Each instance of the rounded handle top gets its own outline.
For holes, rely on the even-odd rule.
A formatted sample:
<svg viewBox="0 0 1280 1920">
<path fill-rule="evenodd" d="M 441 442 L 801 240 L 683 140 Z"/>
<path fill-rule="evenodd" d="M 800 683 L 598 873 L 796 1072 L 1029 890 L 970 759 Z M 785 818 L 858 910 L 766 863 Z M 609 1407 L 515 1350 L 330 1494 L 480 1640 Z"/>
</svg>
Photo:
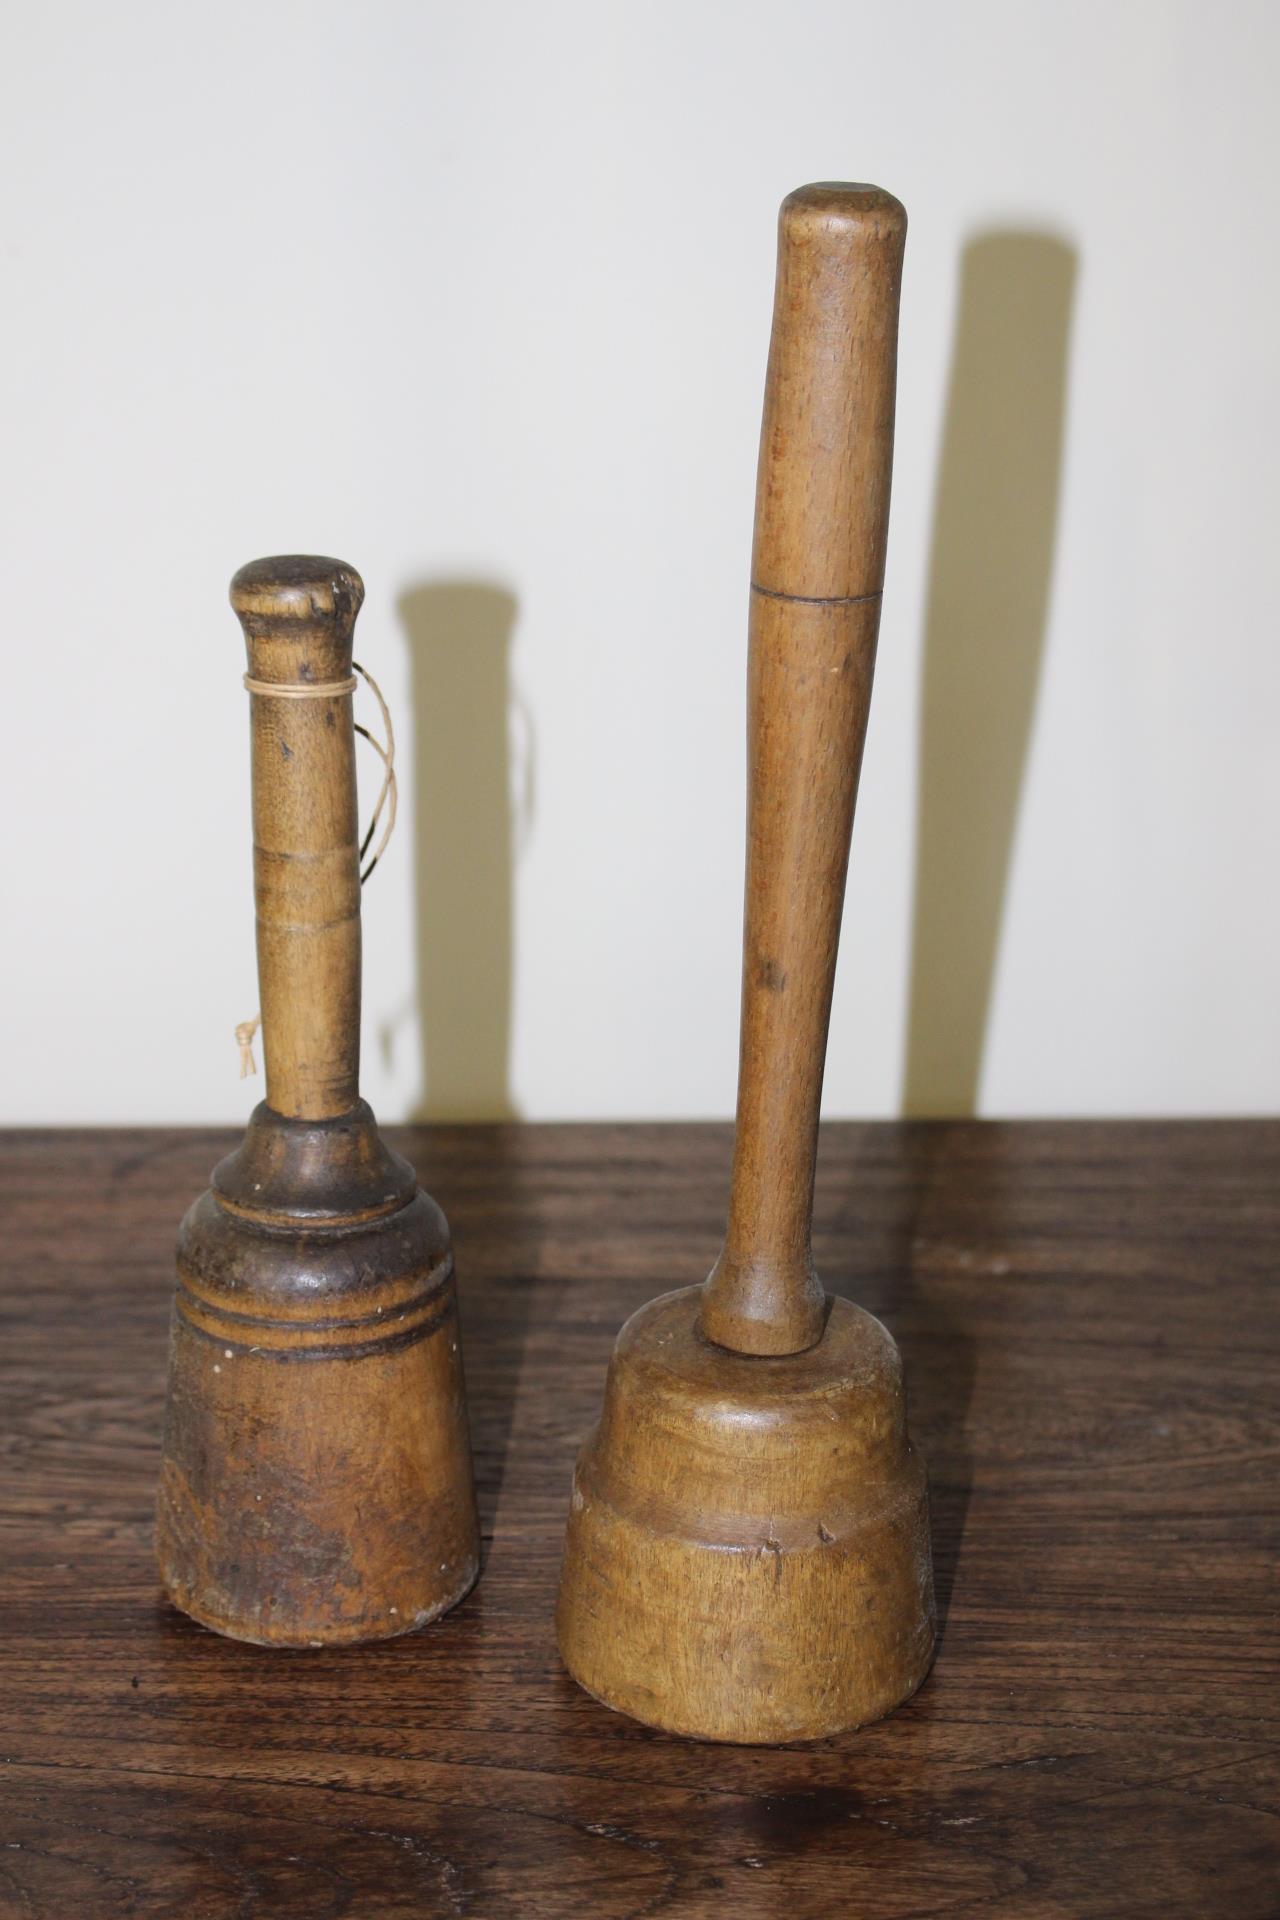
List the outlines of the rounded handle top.
<svg viewBox="0 0 1280 1920">
<path fill-rule="evenodd" d="M 320 556 L 292 555 L 263 558 L 241 568 L 232 579 L 229 598 L 244 631 L 250 674 L 256 679 L 284 684 L 335 681 L 350 675 L 354 625 L 366 591 L 357 570 L 337 559 Z"/>
<path fill-rule="evenodd" d="M 250 618 L 315 623 L 347 619 L 353 620 L 363 601 L 365 589 L 358 571 L 340 560 L 324 556 L 289 555 L 259 559 L 244 566 L 235 574 L 230 587 L 230 603 L 241 619 Z"/>
<path fill-rule="evenodd" d="M 838 244 L 851 238 L 851 230 L 905 235 L 907 218 L 904 206 L 884 189 L 868 183 L 818 182 L 799 187 L 787 196 L 780 209 L 780 222 L 785 235 L 792 238 L 809 237 Z"/>
<path fill-rule="evenodd" d="M 779 213 L 777 281 L 758 474 L 753 583 L 762 593 L 801 600 L 854 600 L 875 594 L 883 587 L 893 433 L 898 307 L 907 218 L 900 201 L 882 189 L 864 184 L 816 183 L 798 189 L 784 200 Z"/>
</svg>

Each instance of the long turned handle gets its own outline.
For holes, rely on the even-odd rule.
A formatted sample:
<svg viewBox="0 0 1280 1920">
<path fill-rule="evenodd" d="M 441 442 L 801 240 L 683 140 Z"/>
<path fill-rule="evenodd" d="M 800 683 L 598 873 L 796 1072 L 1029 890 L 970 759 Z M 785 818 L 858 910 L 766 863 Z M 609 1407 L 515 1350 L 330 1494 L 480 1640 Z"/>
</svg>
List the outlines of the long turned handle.
<svg viewBox="0 0 1280 1920">
<path fill-rule="evenodd" d="M 353 628 L 365 592 L 358 573 L 339 561 L 308 555 L 259 560 L 236 573 L 229 597 L 244 629 L 250 680 L 283 691 L 251 693 L 254 858 L 258 961 L 267 1105 L 288 1118 L 320 1121 L 350 1112 L 358 1100 L 361 964 L 357 805 L 351 692 Z M 311 687 L 340 689 L 315 695 L 298 692 Z"/>
<path fill-rule="evenodd" d="M 699 1324 L 708 1339 L 745 1355 L 801 1352 L 822 1337 L 826 1300 L 810 1256 L 813 1189 L 823 1072 L 852 825 L 871 692 L 884 572 L 893 442 L 898 306 L 907 216 L 895 198 L 869 185 L 820 184 L 799 189 L 781 205 L 776 293 L 758 471 L 749 637 L 748 838 L 737 1125 L 725 1246 L 704 1288 Z"/>
</svg>

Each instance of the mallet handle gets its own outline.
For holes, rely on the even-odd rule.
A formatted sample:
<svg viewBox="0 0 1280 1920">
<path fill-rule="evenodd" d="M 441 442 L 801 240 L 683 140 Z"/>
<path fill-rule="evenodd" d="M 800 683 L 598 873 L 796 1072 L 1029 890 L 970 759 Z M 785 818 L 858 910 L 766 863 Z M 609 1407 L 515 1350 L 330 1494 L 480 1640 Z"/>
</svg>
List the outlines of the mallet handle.
<svg viewBox="0 0 1280 1920">
<path fill-rule="evenodd" d="M 874 186 L 818 184 L 794 192 L 781 206 L 776 294 L 759 458 L 749 637 L 749 801 L 740 1064 L 736 1136 L 726 1243 L 704 1291 L 700 1325 L 708 1339 L 743 1354 L 800 1352 L 820 1339 L 826 1300 L 810 1256 L 813 1185 L 824 1062 L 854 809 L 871 692 L 883 584 L 892 461 L 899 292 L 907 216 L 898 201 Z"/>
<path fill-rule="evenodd" d="M 251 697 L 254 859 L 258 960 L 267 1105 L 287 1119 L 322 1120 L 348 1113 L 358 1101 L 361 970 L 360 892 L 352 698 L 349 691 L 302 698 L 254 692 Z M 249 675 L 255 682 L 289 688 L 339 686 L 351 680 L 354 623 L 365 593 L 359 574 L 339 561 L 309 555 L 258 560 L 235 575 L 229 596 L 245 633 Z"/>
</svg>

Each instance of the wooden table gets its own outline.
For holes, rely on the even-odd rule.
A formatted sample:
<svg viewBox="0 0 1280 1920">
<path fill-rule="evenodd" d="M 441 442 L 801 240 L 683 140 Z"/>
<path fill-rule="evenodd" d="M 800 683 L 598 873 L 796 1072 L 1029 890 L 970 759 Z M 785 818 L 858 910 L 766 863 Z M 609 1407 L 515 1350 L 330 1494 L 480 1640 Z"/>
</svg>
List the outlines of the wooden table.
<svg viewBox="0 0 1280 1920">
<path fill-rule="evenodd" d="M 726 1187 L 730 1132 L 725 1126 L 461 1128 L 397 1135 L 448 1210 L 456 1232 L 487 1568 L 471 1599 L 425 1633 L 367 1650 L 274 1654 L 217 1640 L 160 1602 L 149 1556 L 174 1226 L 229 1137 L 195 1131 L 12 1133 L 0 1145 L 0 1458 L 0 1914 L 80 1917 L 575 1916 L 1187 1915 L 1261 1920 L 1280 1911 L 1275 1610 L 1280 1125 L 1246 1124 L 830 1126 L 820 1167 L 816 1251 L 826 1282 L 885 1317 L 906 1353 L 915 1433 L 930 1459 L 943 1638 L 934 1674 L 905 1710 L 859 1735 L 780 1751 L 697 1747 L 615 1718 L 570 1684 L 555 1658 L 551 1614 L 571 1459 L 595 1413 L 610 1342 L 625 1315 L 657 1290 L 700 1278 L 714 1256 Z"/>
</svg>

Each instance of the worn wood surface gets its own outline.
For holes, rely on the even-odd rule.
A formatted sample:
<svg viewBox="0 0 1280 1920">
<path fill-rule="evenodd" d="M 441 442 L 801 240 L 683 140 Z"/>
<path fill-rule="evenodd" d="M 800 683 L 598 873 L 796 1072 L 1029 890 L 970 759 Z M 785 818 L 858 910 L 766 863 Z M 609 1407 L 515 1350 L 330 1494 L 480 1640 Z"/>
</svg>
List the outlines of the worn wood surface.
<svg viewBox="0 0 1280 1920">
<path fill-rule="evenodd" d="M 488 1568 L 467 1602 L 419 1635 L 371 1647 L 310 1653 L 267 1652 L 207 1634 L 160 1601 L 150 1555 L 174 1219 L 233 1136 L 183 1132 L 6 1135 L 1 1146 L 0 1441 L 0 1915 L 263 1917 L 900 1915 L 1273 1917 L 1278 1894 L 1276 1604 L 1280 1126 L 1259 1124 L 830 1127 L 819 1160 L 815 1247 L 826 1281 L 885 1317 L 907 1360 L 913 1427 L 931 1466 L 942 1641 L 934 1672 L 913 1701 L 880 1725 L 806 1748 L 710 1749 L 652 1732 L 600 1708 L 565 1677 L 556 1659 L 551 1617 L 569 1478 L 620 1319 L 656 1292 L 704 1273 L 720 1237 L 731 1136 L 725 1127 L 459 1129 L 392 1135 L 450 1207 L 457 1247 Z"/>
<path fill-rule="evenodd" d="M 231 583 L 230 599 L 242 627 L 249 678 L 258 686 L 332 686 L 349 690 L 319 698 L 250 693 L 256 935 L 266 1099 L 273 1112 L 292 1119 L 326 1119 L 349 1113 L 359 1097 L 361 934 L 352 660 L 355 624 L 366 590 L 355 568 L 325 556 L 289 555 L 255 561 L 240 569 Z"/>
<path fill-rule="evenodd" d="M 162 1467 L 158 1477 L 156 1544 L 161 1580 L 171 1600 L 203 1625 L 252 1643 L 306 1649 L 392 1637 L 429 1621 L 461 1599 L 477 1578 L 480 1544 L 469 1449 L 452 1254 L 446 1218 L 406 1161 L 389 1153 L 358 1087 L 361 982 L 360 881 L 352 703 L 353 629 L 365 590 L 354 568 L 325 556 L 287 555 L 250 562 L 230 583 L 249 667 L 257 949 L 267 1089 L 235 1151 L 195 1183 L 178 1233 Z"/>
<path fill-rule="evenodd" d="M 809 1231 L 822 1082 L 853 819 L 871 698 L 885 567 L 893 452 L 899 300 L 907 222 L 900 202 L 874 186 L 828 183 L 798 189 L 779 212 L 776 284 L 758 463 L 749 620 L 747 845 L 737 1123 L 726 1240 L 706 1285 L 699 1323 L 708 1338 L 739 1353 L 787 1355 L 815 1345 L 824 1330 L 826 1296 L 810 1255 Z"/>
<path fill-rule="evenodd" d="M 839 1734 L 878 1719 L 917 1690 L 929 1668 L 937 1636 L 925 1466 L 908 1436 L 900 1359 L 882 1325 L 824 1285 L 813 1260 L 811 1227 L 822 1085 L 854 810 L 871 697 L 888 526 L 899 300 L 907 218 L 899 201 L 875 186 L 822 182 L 792 192 L 779 208 L 776 286 L 758 463 L 749 624 L 747 845 L 737 1115 L 725 1241 L 703 1288 L 666 1289 L 622 1330 L 610 1362 L 601 1416 L 576 1465 L 557 1613 L 557 1643 L 567 1669 L 595 1699 L 658 1729 L 713 1741 L 777 1744 Z"/>
</svg>

